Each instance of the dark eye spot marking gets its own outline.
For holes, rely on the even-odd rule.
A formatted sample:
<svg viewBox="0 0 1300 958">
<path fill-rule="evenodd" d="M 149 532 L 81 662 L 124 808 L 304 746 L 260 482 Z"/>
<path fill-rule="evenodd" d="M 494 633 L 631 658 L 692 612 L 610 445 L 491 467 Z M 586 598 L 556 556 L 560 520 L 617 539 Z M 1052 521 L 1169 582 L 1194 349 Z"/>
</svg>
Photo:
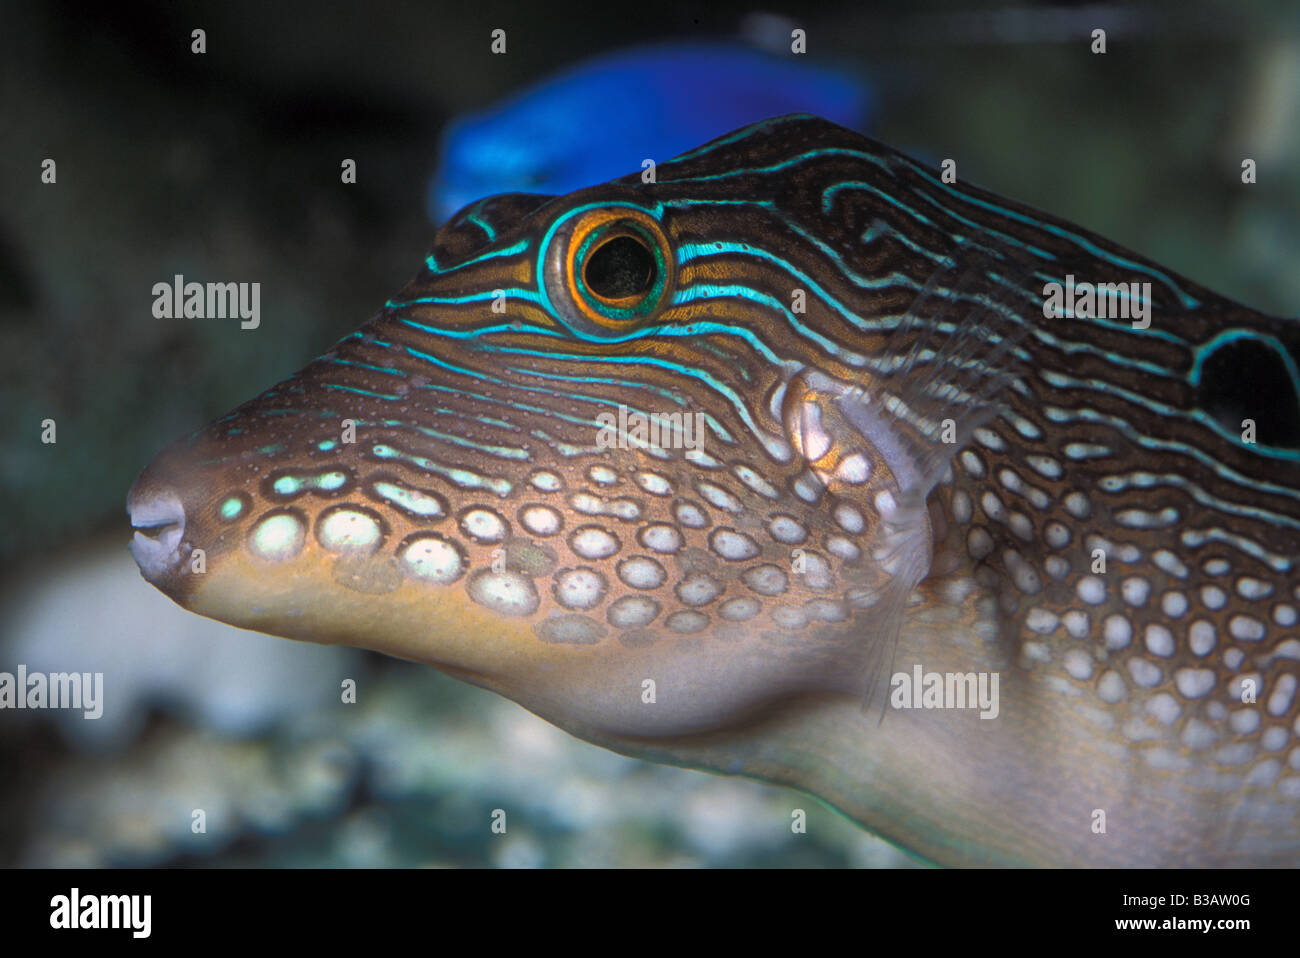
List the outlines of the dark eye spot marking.
<svg viewBox="0 0 1300 958">
<path fill-rule="evenodd" d="M 1275 447 L 1300 448 L 1300 386 L 1293 376 L 1293 363 L 1268 340 L 1250 335 L 1225 341 L 1202 360 L 1196 382 L 1197 404 L 1229 432 L 1240 432 L 1243 419 L 1253 419 L 1256 424 L 1258 444 Z"/>
</svg>

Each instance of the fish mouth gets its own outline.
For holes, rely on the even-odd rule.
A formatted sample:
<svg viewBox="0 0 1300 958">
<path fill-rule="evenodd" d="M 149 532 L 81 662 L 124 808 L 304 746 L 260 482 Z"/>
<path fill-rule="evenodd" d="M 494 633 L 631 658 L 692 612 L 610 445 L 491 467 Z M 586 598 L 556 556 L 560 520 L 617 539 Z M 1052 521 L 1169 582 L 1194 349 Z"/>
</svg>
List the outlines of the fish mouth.
<svg viewBox="0 0 1300 958">
<path fill-rule="evenodd" d="M 129 548 L 145 579 L 154 584 L 180 563 L 180 547 L 186 527 L 186 513 L 181 499 L 171 490 L 154 486 L 142 476 L 132 487 L 128 494 L 126 506 L 134 534 Z"/>
</svg>

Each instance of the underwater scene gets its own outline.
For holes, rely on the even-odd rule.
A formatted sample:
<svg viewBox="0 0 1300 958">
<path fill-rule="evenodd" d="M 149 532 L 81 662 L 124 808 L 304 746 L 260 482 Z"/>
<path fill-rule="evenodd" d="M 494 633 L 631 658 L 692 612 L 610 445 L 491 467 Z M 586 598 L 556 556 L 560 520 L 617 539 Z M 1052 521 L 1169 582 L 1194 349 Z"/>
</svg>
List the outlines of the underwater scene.
<svg viewBox="0 0 1300 958">
<path fill-rule="evenodd" d="M 7 867 L 907 868 L 1295 866 L 1300 850 L 1300 10 L 1274 3 L 878 3 L 559 6 L 527 3 L 144 2 L 119 10 L 67 1 L 0 5 L 0 393 L 6 408 L 0 442 L 0 865 Z"/>
</svg>

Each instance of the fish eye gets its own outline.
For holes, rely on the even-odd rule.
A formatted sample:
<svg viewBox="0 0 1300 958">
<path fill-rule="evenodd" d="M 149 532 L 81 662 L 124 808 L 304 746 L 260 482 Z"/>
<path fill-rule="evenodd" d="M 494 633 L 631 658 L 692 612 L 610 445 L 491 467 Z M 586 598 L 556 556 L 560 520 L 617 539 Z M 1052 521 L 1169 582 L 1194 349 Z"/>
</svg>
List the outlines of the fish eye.
<svg viewBox="0 0 1300 958">
<path fill-rule="evenodd" d="M 653 253 L 639 237 L 619 236 L 604 243 L 591 253 L 584 265 L 584 279 L 588 290 L 603 300 L 611 301 L 643 295 L 650 289 L 655 276 L 656 263 Z"/>
<path fill-rule="evenodd" d="M 675 264 L 669 242 L 659 222 L 643 210 L 629 206 L 609 206 L 573 212 L 554 229 L 544 263 L 548 296 L 560 319 L 580 336 L 604 339 L 636 330 L 652 319 L 670 299 Z"/>
</svg>

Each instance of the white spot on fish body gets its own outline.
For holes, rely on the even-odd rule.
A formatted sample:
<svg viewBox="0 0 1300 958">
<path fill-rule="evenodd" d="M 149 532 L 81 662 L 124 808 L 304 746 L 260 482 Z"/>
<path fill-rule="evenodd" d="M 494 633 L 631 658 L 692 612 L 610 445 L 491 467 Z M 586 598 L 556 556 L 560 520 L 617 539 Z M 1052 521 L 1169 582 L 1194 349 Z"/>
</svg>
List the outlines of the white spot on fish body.
<svg viewBox="0 0 1300 958">
<path fill-rule="evenodd" d="M 1161 683 L 1163 677 L 1163 672 L 1159 667 L 1145 659 L 1138 657 L 1133 657 L 1128 663 L 1130 673 L 1136 683 L 1145 688 L 1153 688 Z"/>
<path fill-rule="evenodd" d="M 1179 618 L 1187 612 L 1189 604 L 1184 593 L 1172 591 L 1167 591 L 1161 597 L 1161 607 L 1164 614 L 1172 618 Z"/>
<path fill-rule="evenodd" d="M 306 532 L 304 522 L 295 514 L 284 512 L 277 512 L 263 517 L 254 527 L 249 537 L 249 548 L 253 553 L 261 558 L 274 561 L 283 561 L 294 557 L 300 552 L 305 542 Z"/>
<path fill-rule="evenodd" d="M 1119 673 L 1113 670 L 1106 670 L 1099 679 L 1097 689 L 1099 697 L 1108 704 L 1117 704 L 1125 699 L 1127 692 L 1123 678 Z"/>
<path fill-rule="evenodd" d="M 1138 577 L 1128 577 L 1121 583 L 1121 595 L 1127 604 L 1137 607 L 1144 606 L 1149 598 L 1150 586 L 1146 579 Z"/>
<path fill-rule="evenodd" d="M 618 553 L 620 546 L 618 539 L 606 529 L 596 526 L 584 526 L 575 530 L 569 541 L 570 547 L 574 553 L 585 559 L 594 560 L 605 558 Z"/>
<path fill-rule="evenodd" d="M 1103 581 L 1096 576 L 1089 575 L 1080 579 L 1076 587 L 1076 593 L 1081 600 L 1090 605 L 1099 605 L 1106 601 L 1106 587 Z"/>
<path fill-rule="evenodd" d="M 674 526 L 666 524 L 651 524 L 642 528 L 638 534 L 638 540 L 644 547 L 661 554 L 673 554 L 679 551 L 684 544 L 682 536 L 678 529 Z"/>
<path fill-rule="evenodd" d="M 556 510 L 546 505 L 531 505 L 523 508 L 519 516 L 521 525 L 531 534 L 544 537 L 556 534 L 562 530 L 563 524 L 562 515 Z"/>
<path fill-rule="evenodd" d="M 1128 646 L 1132 638 L 1132 625 L 1128 619 L 1122 615 L 1112 613 L 1103 622 L 1103 633 L 1107 648 L 1111 650 L 1119 650 Z"/>
<path fill-rule="evenodd" d="M 1067 632 L 1073 639 L 1086 639 L 1091 631 L 1091 624 L 1089 615 L 1083 611 L 1071 609 L 1065 613 L 1062 620 Z"/>
<path fill-rule="evenodd" d="M 865 526 L 865 521 L 861 512 L 851 504 L 841 503 L 834 509 L 834 517 L 838 525 L 848 533 L 861 533 Z"/>
<path fill-rule="evenodd" d="M 1259 641 L 1265 636 L 1267 630 L 1265 624 L 1256 618 L 1241 614 L 1231 616 L 1228 624 L 1230 633 L 1236 638 L 1243 641 Z"/>
<path fill-rule="evenodd" d="M 383 537 L 379 519 L 368 512 L 346 506 L 333 509 L 324 514 L 318 522 L 317 536 L 323 546 L 333 551 L 349 553 L 369 553 L 378 548 Z"/>
<path fill-rule="evenodd" d="M 705 606 L 713 602 L 723 592 L 723 587 L 714 579 L 706 574 L 696 573 L 688 576 L 679 583 L 675 590 L 678 599 L 685 605 L 695 607 Z"/>
<path fill-rule="evenodd" d="M 710 546 L 714 552 L 723 558 L 730 561 L 740 561 L 758 556 L 760 550 L 756 542 L 748 536 L 733 529 L 719 528 L 710 535 Z"/>
<path fill-rule="evenodd" d="M 711 504 L 717 508 L 736 514 L 740 513 L 744 510 L 738 499 L 730 493 L 718 486 L 707 482 L 699 482 L 696 486 L 697 491 Z"/>
<path fill-rule="evenodd" d="M 970 476 L 977 478 L 983 478 L 986 472 L 984 464 L 978 455 L 973 450 L 966 450 L 961 453 L 959 459 L 963 467 Z"/>
<path fill-rule="evenodd" d="M 1063 663 L 1068 674 L 1077 680 L 1086 681 L 1092 677 L 1094 669 L 1093 659 L 1086 653 L 1078 649 L 1069 649 L 1063 658 Z"/>
<path fill-rule="evenodd" d="M 1087 518 L 1090 514 L 1091 510 L 1091 506 L 1086 496 L 1076 490 L 1066 495 L 1064 501 L 1064 505 L 1067 511 L 1073 516 L 1080 519 Z"/>
<path fill-rule="evenodd" d="M 728 621 L 739 622 L 747 621 L 757 615 L 761 608 L 761 602 L 751 597 L 738 597 L 726 601 L 719 608 L 719 613 L 722 618 Z"/>
<path fill-rule="evenodd" d="M 667 496 L 672 494 L 672 487 L 669 481 L 663 476 L 652 472 L 644 471 L 636 474 L 636 480 L 638 484 L 646 493 L 657 496 Z"/>
<path fill-rule="evenodd" d="M 430 533 L 413 535 L 398 550 L 398 557 L 407 573 L 418 579 L 439 584 L 448 584 L 457 580 L 466 570 L 465 560 L 460 550 L 452 543 L 440 535 Z"/>
<path fill-rule="evenodd" d="M 482 569 L 471 578 L 468 588 L 469 594 L 474 601 L 499 614 L 512 616 L 529 615 L 536 611 L 540 600 L 531 580 L 518 573 L 510 571 L 500 573 Z"/>
<path fill-rule="evenodd" d="M 1149 697 L 1145 707 L 1146 711 L 1162 724 L 1168 726 L 1173 724 L 1181 714 L 1181 707 L 1176 699 L 1168 693 L 1162 692 Z"/>
<path fill-rule="evenodd" d="M 1162 625 L 1155 623 L 1147 625 L 1145 632 L 1145 643 L 1148 649 L 1152 654 L 1162 657 L 1171 657 L 1175 650 L 1175 644 L 1173 636 L 1169 629 Z"/>
<path fill-rule="evenodd" d="M 1157 567 L 1174 577 L 1185 580 L 1189 575 L 1189 571 L 1185 564 L 1173 553 L 1167 550 L 1157 550 L 1153 555 L 1153 560 Z"/>
<path fill-rule="evenodd" d="M 662 586 L 667 578 L 666 572 L 659 562 L 647 556 L 633 556 L 617 564 L 617 574 L 622 582 L 632 588 L 647 590 L 656 589 Z"/>
<path fill-rule="evenodd" d="M 481 508 L 474 508 L 465 512 L 460 519 L 460 527 L 465 534 L 477 543 L 495 543 L 503 541 L 506 537 L 508 530 L 504 519 L 494 511 Z"/>
<path fill-rule="evenodd" d="M 1181 668 L 1174 673 L 1175 684 L 1181 695 L 1190 699 L 1200 698 L 1207 694 L 1214 688 L 1216 681 L 1216 673 L 1211 669 Z"/>
<path fill-rule="evenodd" d="M 604 576 L 592 569 L 584 567 L 560 570 L 555 577 L 553 592 L 557 602 L 569 609 L 580 610 L 590 609 L 600 604 L 606 594 L 606 585 Z"/>
<path fill-rule="evenodd" d="M 1053 479 L 1059 478 L 1062 474 L 1061 464 L 1053 458 L 1041 455 L 1029 455 L 1026 460 L 1030 467 L 1046 478 Z"/>
<path fill-rule="evenodd" d="M 1253 577 L 1246 576 L 1237 580 L 1236 587 L 1238 594 L 1245 599 L 1254 600 L 1268 597 L 1273 591 L 1273 586 L 1269 583 Z"/>
<path fill-rule="evenodd" d="M 1215 647 L 1217 635 L 1215 627 L 1209 622 L 1205 620 L 1198 620 L 1193 622 L 1188 631 L 1189 646 L 1195 655 L 1202 656 L 1208 655 Z"/>
<path fill-rule="evenodd" d="M 648 625 L 656 618 L 660 610 L 659 603 L 648 597 L 631 595 L 622 597 L 611 604 L 606 614 L 607 621 L 613 626 L 624 628 Z"/>
<path fill-rule="evenodd" d="M 533 487 L 544 492 L 553 492 L 562 490 L 564 487 L 563 481 L 560 476 L 552 472 L 543 470 L 533 473 L 529 480 Z"/>
<path fill-rule="evenodd" d="M 674 508 L 674 515 L 678 523 L 687 528 L 703 528 L 708 525 L 709 520 L 702 510 L 695 504 L 688 501 L 684 501 L 676 504 Z"/>
</svg>

